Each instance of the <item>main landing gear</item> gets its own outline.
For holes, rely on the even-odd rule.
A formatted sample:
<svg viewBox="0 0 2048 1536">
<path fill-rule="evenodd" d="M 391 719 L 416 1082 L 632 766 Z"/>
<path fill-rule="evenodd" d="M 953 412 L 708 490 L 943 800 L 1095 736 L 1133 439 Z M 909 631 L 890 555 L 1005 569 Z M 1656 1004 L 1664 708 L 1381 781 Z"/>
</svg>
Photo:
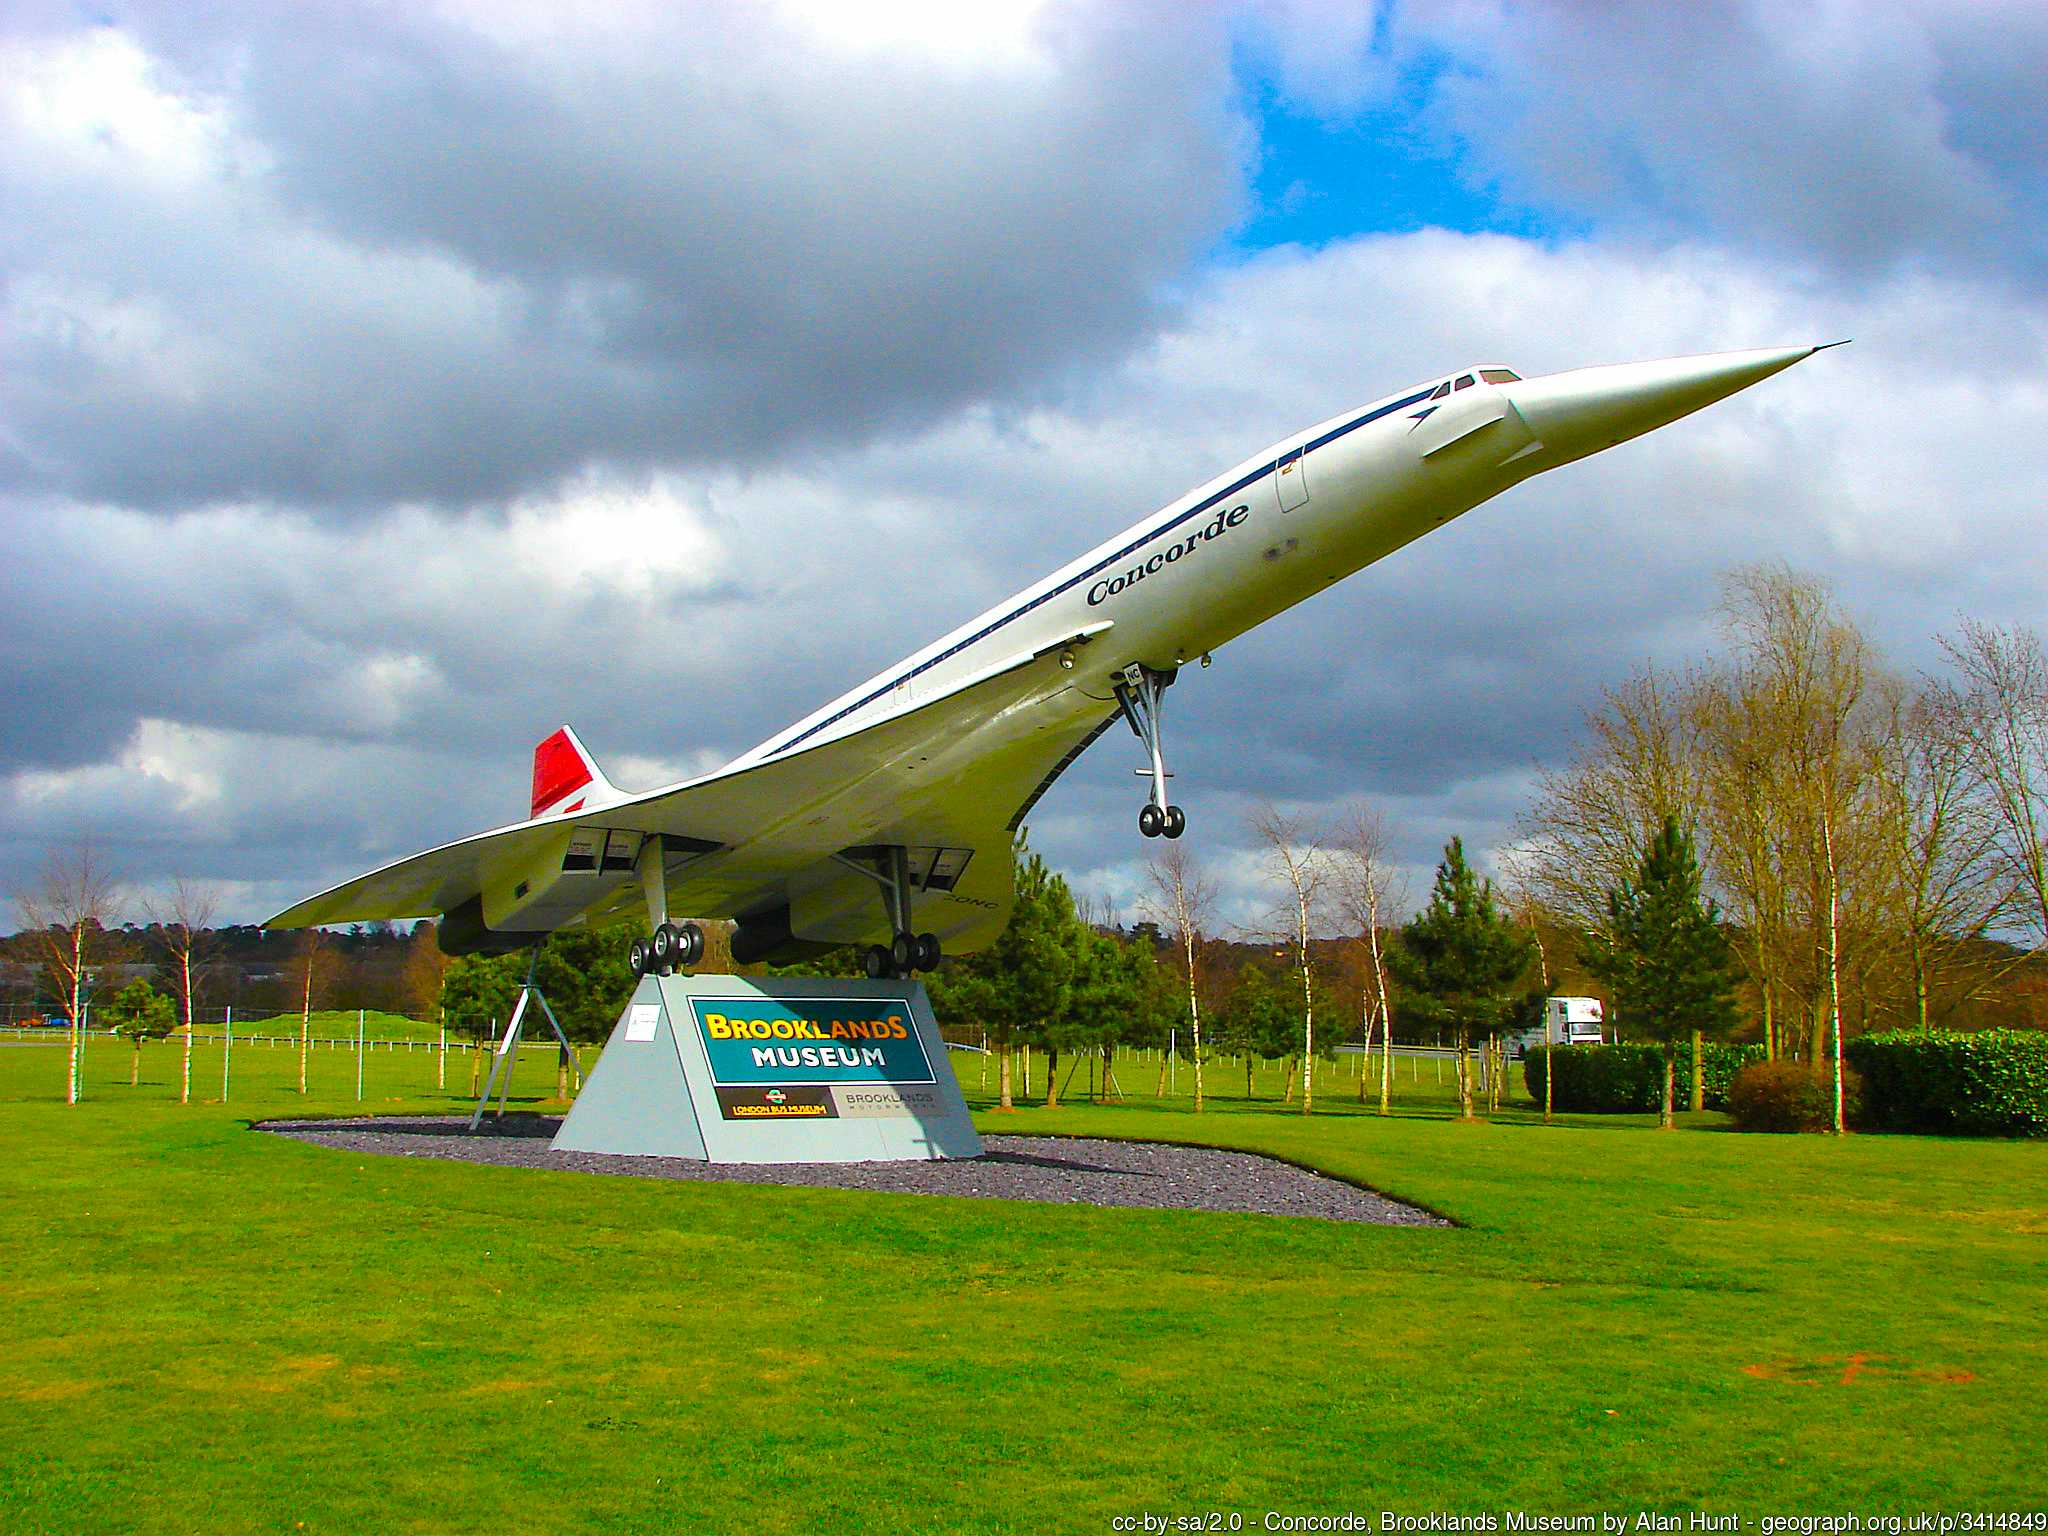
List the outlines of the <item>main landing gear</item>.
<svg viewBox="0 0 2048 1536">
<path fill-rule="evenodd" d="M 1158 670 L 1135 664 L 1126 667 L 1113 688 L 1124 716 L 1149 753 L 1151 767 L 1135 770 L 1139 776 L 1153 780 L 1149 802 L 1139 811 L 1138 826 L 1143 837 L 1180 838 L 1186 827 L 1186 816 L 1180 807 L 1167 803 L 1167 780 L 1173 776 L 1164 767 L 1161 733 L 1162 695 L 1177 677 L 1177 669 Z"/>
<path fill-rule="evenodd" d="M 907 931 L 899 930 L 889 945 L 869 945 L 863 952 L 863 965 L 870 979 L 907 978 L 916 971 L 928 971 L 936 968 L 941 958 L 939 940 L 929 932 L 913 935 Z"/>
<path fill-rule="evenodd" d="M 648 975 L 667 976 L 695 965 L 704 957 L 705 937 L 702 928 L 695 922 L 674 923 L 668 920 L 666 846 L 661 835 L 645 836 L 634 866 L 647 906 L 652 935 L 633 940 L 628 952 L 629 966 L 636 981 Z"/>
<path fill-rule="evenodd" d="M 886 915 L 893 937 L 890 943 L 869 945 L 863 951 L 864 970 L 869 979 L 908 978 L 915 972 L 935 970 L 942 957 L 940 942 L 934 934 L 911 932 L 911 880 L 907 850 L 901 846 L 892 845 L 872 850 L 880 867 L 843 854 L 834 856 L 841 864 L 876 881 L 880 887 Z"/>
<path fill-rule="evenodd" d="M 703 930 L 695 922 L 685 922 L 679 925 L 664 921 L 656 926 L 651 936 L 634 940 L 629 949 L 629 965 L 636 980 L 648 974 L 666 976 L 695 965 L 703 956 L 705 945 Z"/>
</svg>

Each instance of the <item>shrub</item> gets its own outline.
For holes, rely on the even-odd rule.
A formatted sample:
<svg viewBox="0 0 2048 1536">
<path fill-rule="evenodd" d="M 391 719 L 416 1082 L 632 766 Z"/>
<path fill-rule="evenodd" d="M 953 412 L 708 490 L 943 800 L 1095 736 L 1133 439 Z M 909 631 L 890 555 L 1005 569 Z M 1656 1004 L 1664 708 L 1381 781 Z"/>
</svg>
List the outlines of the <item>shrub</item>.
<svg viewBox="0 0 2048 1536">
<path fill-rule="evenodd" d="M 1860 1037 L 1847 1043 L 1844 1054 L 1864 1073 L 1870 1122 L 1884 1128 L 1967 1135 L 2048 1136 L 2048 1033 L 1993 1029 L 1979 1033 L 1898 1031 Z"/>
<path fill-rule="evenodd" d="M 1533 1101 L 1540 1104 L 1544 1095 L 1544 1074 L 1555 1064 L 1554 1108 L 1571 1113 L 1654 1112 L 1661 1107 L 1663 1068 L 1662 1044 L 1618 1044 L 1594 1046 L 1533 1046 L 1524 1058 L 1525 1086 Z M 1725 1109 L 1730 1082 L 1745 1063 L 1762 1059 L 1762 1046 L 1706 1042 L 1701 1049 L 1706 1108 Z M 1689 1041 L 1677 1046 L 1674 1080 L 1674 1106 L 1682 1109 L 1690 1103 L 1691 1049 Z"/>
<path fill-rule="evenodd" d="M 178 1023 L 176 1005 L 171 998 L 138 979 L 112 995 L 95 1013 L 94 1022 L 138 1039 L 168 1035 Z"/>
<path fill-rule="evenodd" d="M 1794 1132 L 1832 1129 L 1834 1105 L 1834 1080 L 1832 1066 L 1816 1068 L 1800 1060 L 1783 1059 L 1771 1062 L 1755 1062 L 1743 1067 L 1735 1076 L 1729 1092 L 1729 1111 L 1741 1129 L 1750 1131 Z M 1854 1068 L 1845 1063 L 1843 1069 L 1844 1122 L 1861 1119 L 1862 1080 Z"/>
</svg>

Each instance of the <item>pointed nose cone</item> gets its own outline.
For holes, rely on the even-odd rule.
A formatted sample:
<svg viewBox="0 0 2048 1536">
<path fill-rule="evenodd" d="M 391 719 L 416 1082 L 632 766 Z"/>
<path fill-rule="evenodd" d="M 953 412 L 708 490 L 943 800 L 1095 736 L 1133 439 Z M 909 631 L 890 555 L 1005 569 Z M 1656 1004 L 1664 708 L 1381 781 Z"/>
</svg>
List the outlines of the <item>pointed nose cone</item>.
<svg viewBox="0 0 2048 1536">
<path fill-rule="evenodd" d="M 1581 369 L 1516 382 L 1502 388 L 1542 445 L 1537 467 L 1547 468 L 1592 454 L 1665 425 L 1746 388 L 1814 354 L 1817 346 L 1733 352 Z"/>
</svg>

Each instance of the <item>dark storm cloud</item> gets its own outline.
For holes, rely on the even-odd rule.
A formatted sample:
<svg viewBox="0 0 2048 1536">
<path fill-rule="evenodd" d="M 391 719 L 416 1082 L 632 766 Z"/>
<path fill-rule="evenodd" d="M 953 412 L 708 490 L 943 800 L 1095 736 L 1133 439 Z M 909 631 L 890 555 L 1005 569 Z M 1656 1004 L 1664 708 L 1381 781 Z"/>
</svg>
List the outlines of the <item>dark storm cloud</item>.
<svg viewBox="0 0 2048 1536">
<path fill-rule="evenodd" d="M 1029 398 L 1117 356 L 1157 320 L 1160 290 L 1229 219 L 1238 177 L 1225 56 L 1139 6 L 1041 17 L 1024 55 L 927 56 L 839 51 L 766 7 L 702 5 L 549 37 L 485 32 L 424 8 L 116 7 L 109 28 L 68 39 L 73 54 L 141 48 L 128 89 L 155 98 L 185 136 L 178 163 L 27 142 L 2 161 L 15 220 L 4 246 L 13 322 L 6 347 L 7 477 L 13 486 L 156 508 L 241 498 L 355 506 L 408 499 L 473 504 L 546 482 L 584 461 L 761 465 L 792 446 L 840 443 L 930 419 L 967 401 Z M 53 87 L 85 92 L 120 63 L 101 59 Z M 99 148 L 127 143 L 118 123 Z"/>
</svg>

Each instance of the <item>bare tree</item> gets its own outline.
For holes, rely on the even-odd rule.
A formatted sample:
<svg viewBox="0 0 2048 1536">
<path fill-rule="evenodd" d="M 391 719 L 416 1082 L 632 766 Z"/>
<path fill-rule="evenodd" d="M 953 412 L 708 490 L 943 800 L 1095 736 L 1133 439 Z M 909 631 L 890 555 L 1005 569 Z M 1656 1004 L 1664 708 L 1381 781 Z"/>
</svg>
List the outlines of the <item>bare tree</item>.
<svg viewBox="0 0 2048 1536">
<path fill-rule="evenodd" d="M 1706 680 L 1695 702 L 1710 763 L 1702 820 L 1709 873 L 1743 937 L 1736 949 L 1758 994 L 1766 1057 L 1776 1060 L 1783 1031 L 1779 1008 L 1789 993 L 1787 948 L 1795 928 L 1788 865 L 1794 841 L 1788 803 L 1779 783 L 1780 746 L 1773 736 L 1775 721 L 1762 692 L 1743 687 L 1736 672 Z"/>
<path fill-rule="evenodd" d="M 1825 1063 L 1829 1039 L 1839 1040 L 1844 987 L 1853 980 L 1867 1001 L 1871 980 L 1896 946 L 1897 926 L 1886 917 L 1887 878 L 1880 770 L 1889 677 L 1861 630 L 1840 612 L 1825 584 L 1778 565 L 1738 569 L 1725 580 L 1723 616 L 1738 653 L 1701 692 L 1703 728 L 1712 764 L 1708 813 L 1703 819 L 1714 878 L 1746 935 L 1741 951 L 1762 996 L 1767 1048 L 1800 1048 L 1815 1068 Z"/>
<path fill-rule="evenodd" d="M 1793 849 L 1805 874 L 1805 923 L 1817 963 L 1808 988 L 1808 1060 L 1818 1068 L 1833 1044 L 1837 1132 L 1841 1127 L 1842 978 L 1846 935 L 1841 921 L 1845 884 L 1853 880 L 1866 895 L 1877 864 L 1871 805 L 1877 788 L 1879 731 L 1873 705 L 1879 667 L 1861 630 L 1839 613 L 1825 585 L 1778 565 L 1737 570 L 1728 580 L 1723 610 L 1744 653 L 1737 667 L 1741 687 L 1760 700 L 1771 721 L 1779 785 L 1794 830 Z M 1875 930 L 1865 924 L 1854 934 L 1866 963 Z"/>
<path fill-rule="evenodd" d="M 405 1009 L 411 1017 L 424 1021 L 438 1017 L 443 980 L 450 958 L 441 950 L 434 924 L 419 923 L 407 941 L 400 977 L 400 989 Z"/>
<path fill-rule="evenodd" d="M 16 897 L 26 927 L 33 932 L 54 978 L 66 993 L 69 1055 L 65 1101 L 75 1104 L 80 1096 L 79 1060 L 82 1028 L 81 1010 L 89 995 L 92 967 L 103 958 L 117 891 L 116 880 L 90 841 L 83 839 L 48 856 L 35 886 Z"/>
<path fill-rule="evenodd" d="M 1321 837 L 1302 814 L 1286 815 L 1268 802 L 1256 808 L 1249 822 L 1254 836 L 1267 849 L 1269 874 L 1286 890 L 1281 915 L 1285 939 L 1292 946 L 1301 982 L 1303 1007 L 1302 1113 L 1312 1113 L 1314 1044 L 1313 967 L 1310 946 L 1314 926 L 1322 911 L 1326 856 Z"/>
<path fill-rule="evenodd" d="M 169 956 L 174 982 L 178 990 L 184 1033 L 180 1103 L 190 1103 L 194 1022 L 194 967 L 211 940 L 211 930 L 221 899 L 216 887 L 179 877 L 165 895 L 144 901 L 147 914 L 162 929 L 164 946 Z"/>
<path fill-rule="evenodd" d="M 1986 786 L 1999 825 L 1999 853 L 2025 903 L 2025 918 L 2038 946 L 2048 945 L 2048 657 L 2039 634 L 2021 626 L 2001 627 L 1965 619 L 1956 635 L 1941 637 L 1940 644 L 1963 676 L 1957 723 L 1964 734 L 1976 772 Z"/>
<path fill-rule="evenodd" d="M 1365 988 L 1380 1028 L 1379 1115 L 1390 1114 L 1391 1046 L 1391 1004 L 1380 931 L 1398 899 L 1397 874 L 1390 853 L 1390 841 L 1382 811 L 1362 806 L 1347 811 L 1332 834 L 1331 847 L 1336 857 L 1331 869 L 1335 902 L 1348 926 L 1357 928 L 1364 938 L 1370 966 Z M 1371 1022 L 1367 1019 L 1366 1049 L 1370 1060 Z M 1364 1080 L 1361 1076 L 1361 1100 L 1364 1095 Z"/>
<path fill-rule="evenodd" d="M 1973 995 L 1997 974 L 1985 961 L 1992 948 L 1981 941 L 2009 909 L 2017 890 L 1998 856 L 2000 822 L 1985 780 L 1976 774 L 1966 694 L 1947 684 L 1913 691 L 1889 678 L 1880 686 L 1886 718 L 1877 756 L 1877 807 L 1889 920 L 1902 942 L 1912 1018 L 1923 1032 L 1932 1026 L 1932 999 L 1938 991 Z"/>
<path fill-rule="evenodd" d="M 324 1002 L 324 995 L 339 961 L 325 946 L 326 932 L 316 927 L 310 927 L 300 931 L 296 947 L 296 957 L 301 970 L 302 1012 L 299 1052 L 299 1092 L 303 1095 L 308 1092 L 308 1060 L 310 1052 L 310 1016 L 317 995 Z"/>
<path fill-rule="evenodd" d="M 1673 676 L 1649 669 L 1604 692 L 1599 705 L 1586 716 L 1586 743 L 1565 769 L 1540 775 L 1537 802 L 1523 818 L 1524 854 L 1518 876 L 1533 896 L 1586 929 L 1600 929 L 1607 921 L 1607 893 L 1635 876 L 1645 851 L 1669 814 L 1688 825 L 1696 819 L 1707 789 L 1695 697 L 1701 682 L 1691 675 Z"/>
<path fill-rule="evenodd" d="M 1191 1031 L 1195 1113 L 1203 1112 L 1205 1102 L 1202 1027 L 1198 986 L 1197 949 L 1214 901 L 1214 884 L 1197 868 L 1182 843 L 1171 840 L 1147 868 L 1154 891 L 1141 905 L 1172 935 L 1181 954 Z"/>
</svg>

